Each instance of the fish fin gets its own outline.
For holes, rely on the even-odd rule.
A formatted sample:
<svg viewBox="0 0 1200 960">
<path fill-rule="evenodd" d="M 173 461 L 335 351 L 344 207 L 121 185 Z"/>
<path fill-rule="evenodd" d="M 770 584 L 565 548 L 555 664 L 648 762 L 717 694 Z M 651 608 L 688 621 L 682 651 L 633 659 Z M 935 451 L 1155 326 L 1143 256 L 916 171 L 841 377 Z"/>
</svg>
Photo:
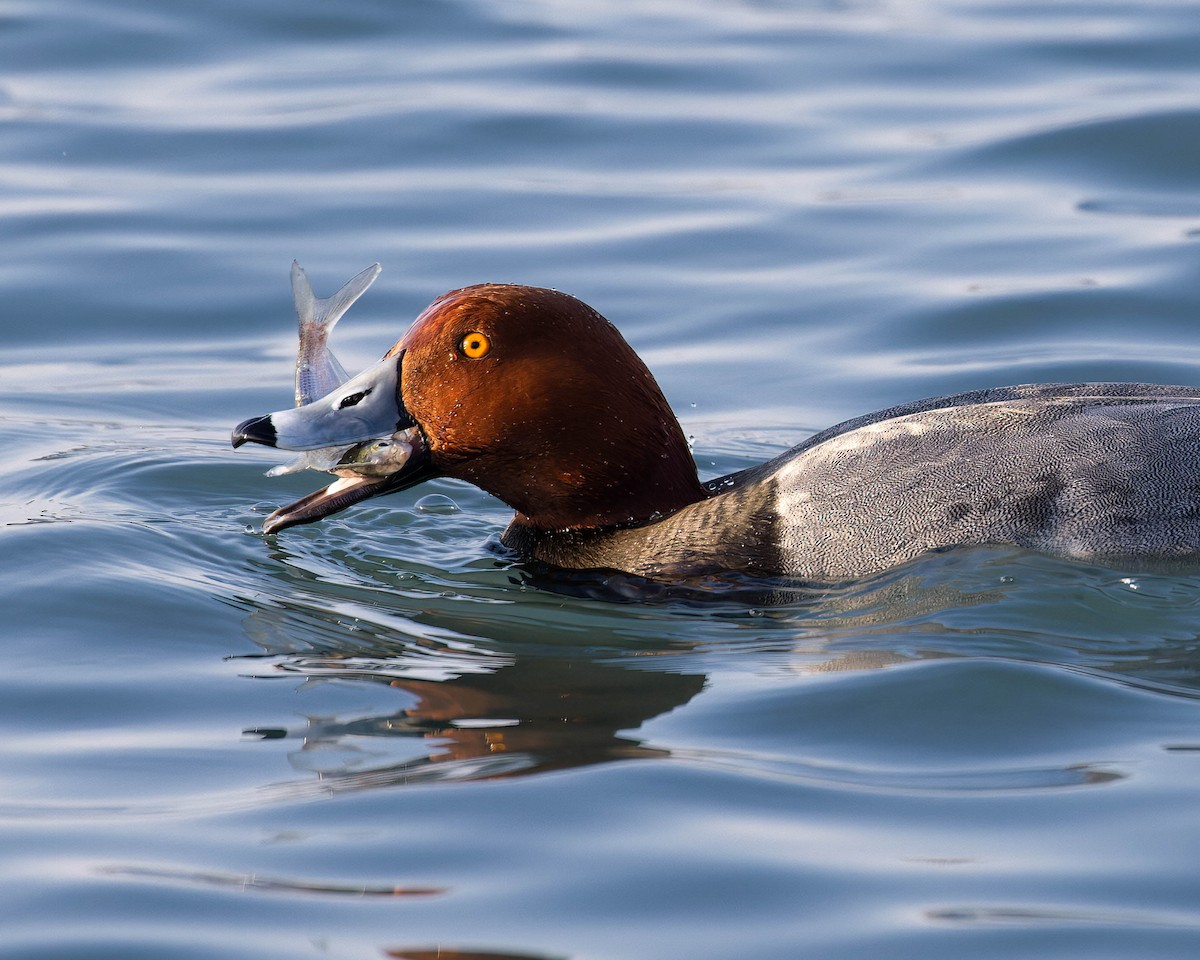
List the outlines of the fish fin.
<svg viewBox="0 0 1200 960">
<path fill-rule="evenodd" d="M 288 462 L 271 468 L 266 472 L 266 476 L 273 477 L 295 473 L 310 469 L 323 472 L 330 472 L 350 446 L 322 448 L 303 452 Z"/>
<path fill-rule="evenodd" d="M 287 463 L 278 465 L 269 469 L 265 474 L 268 477 L 276 477 L 302 471 L 308 467 L 307 458 L 302 455 L 295 458 Z"/>
<path fill-rule="evenodd" d="M 294 302 L 297 315 L 301 326 L 314 318 L 314 304 L 316 299 L 306 273 L 296 260 L 293 260 L 290 276 Z"/>
</svg>

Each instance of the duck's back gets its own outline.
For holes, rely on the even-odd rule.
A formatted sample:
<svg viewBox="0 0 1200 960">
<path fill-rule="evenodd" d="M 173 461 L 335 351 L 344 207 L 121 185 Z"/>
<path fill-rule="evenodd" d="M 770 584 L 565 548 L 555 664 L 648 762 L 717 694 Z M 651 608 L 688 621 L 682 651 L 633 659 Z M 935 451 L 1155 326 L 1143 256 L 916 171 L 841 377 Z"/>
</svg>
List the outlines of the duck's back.
<svg viewBox="0 0 1200 960">
<path fill-rule="evenodd" d="M 1074 384 L 1020 386 L 921 401 L 853 420 L 827 430 L 771 462 L 736 477 L 733 487 L 772 485 L 781 573 L 808 579 L 832 580 L 874 573 L 934 549 L 969 544 L 1011 544 L 1059 555 L 1091 559 L 1163 561 L 1200 556 L 1200 388 L 1137 384 Z"/>
</svg>

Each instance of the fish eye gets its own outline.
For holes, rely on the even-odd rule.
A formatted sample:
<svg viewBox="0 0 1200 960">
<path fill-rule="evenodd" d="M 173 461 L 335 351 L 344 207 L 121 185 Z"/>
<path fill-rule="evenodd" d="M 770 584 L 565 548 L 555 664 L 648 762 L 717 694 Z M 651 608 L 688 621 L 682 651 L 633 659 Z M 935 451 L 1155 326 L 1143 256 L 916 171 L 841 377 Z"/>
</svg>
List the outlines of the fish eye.
<svg viewBox="0 0 1200 960">
<path fill-rule="evenodd" d="M 361 402 L 364 398 L 370 394 L 372 390 L 369 389 L 348 395 L 340 400 L 336 409 L 343 409 L 354 406 Z"/>
<path fill-rule="evenodd" d="M 459 350 L 463 356 L 472 359 L 479 359 L 485 356 L 490 350 L 490 340 L 483 332 L 468 332 L 459 343 Z"/>
</svg>

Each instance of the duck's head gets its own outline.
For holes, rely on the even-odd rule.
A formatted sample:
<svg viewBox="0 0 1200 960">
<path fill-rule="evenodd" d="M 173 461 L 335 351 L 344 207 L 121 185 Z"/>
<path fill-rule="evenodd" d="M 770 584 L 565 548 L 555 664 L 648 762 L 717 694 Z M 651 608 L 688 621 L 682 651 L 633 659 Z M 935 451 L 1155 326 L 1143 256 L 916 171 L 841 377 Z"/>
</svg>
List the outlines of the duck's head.
<svg viewBox="0 0 1200 960">
<path fill-rule="evenodd" d="M 704 497 L 684 435 L 652 375 L 612 324 L 578 299 L 550 289 L 486 283 L 446 293 L 427 308 L 382 360 L 319 401 L 242 422 L 233 432 L 234 447 L 249 441 L 293 451 L 354 444 L 334 470 L 340 480 L 270 515 L 263 527 L 269 533 L 322 518 L 370 497 L 405 489 L 435 476 L 466 479 L 515 508 L 518 522 L 542 529 L 574 529 L 646 522 Z"/>
</svg>

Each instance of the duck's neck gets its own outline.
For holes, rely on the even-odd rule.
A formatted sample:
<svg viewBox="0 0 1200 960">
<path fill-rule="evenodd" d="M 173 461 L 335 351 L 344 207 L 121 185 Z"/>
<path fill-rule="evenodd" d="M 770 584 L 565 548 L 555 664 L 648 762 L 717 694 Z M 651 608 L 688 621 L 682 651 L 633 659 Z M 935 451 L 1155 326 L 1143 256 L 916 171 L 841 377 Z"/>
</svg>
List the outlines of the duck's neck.
<svg viewBox="0 0 1200 960">
<path fill-rule="evenodd" d="M 779 552 L 775 492 L 771 479 L 747 472 L 724 479 L 719 493 L 686 505 L 663 521 L 603 528 L 543 529 L 515 517 L 503 535 L 502 543 L 521 556 L 558 567 L 576 569 L 613 569 L 652 579 L 680 580 L 698 576 L 733 572 L 758 576 L 774 576 L 784 571 L 784 562 Z"/>
<path fill-rule="evenodd" d="M 536 457 L 505 473 L 507 483 L 492 491 L 516 510 L 513 525 L 538 530 L 580 530 L 643 525 L 665 517 L 709 495 L 698 479 L 695 464 L 679 426 L 672 416 L 668 422 L 645 427 L 635 436 L 625 436 L 619 441 L 596 441 L 595 437 L 573 456 L 565 457 L 561 443 L 541 464 Z"/>
<path fill-rule="evenodd" d="M 655 522 L 704 497 L 706 493 L 697 481 L 693 485 L 671 479 L 638 480 L 651 485 L 651 489 L 639 491 L 635 494 L 588 497 L 580 504 L 564 501 L 529 508 L 529 513 L 518 509 L 512 521 L 513 525 L 539 530 L 570 531 L 635 527 Z"/>
</svg>

